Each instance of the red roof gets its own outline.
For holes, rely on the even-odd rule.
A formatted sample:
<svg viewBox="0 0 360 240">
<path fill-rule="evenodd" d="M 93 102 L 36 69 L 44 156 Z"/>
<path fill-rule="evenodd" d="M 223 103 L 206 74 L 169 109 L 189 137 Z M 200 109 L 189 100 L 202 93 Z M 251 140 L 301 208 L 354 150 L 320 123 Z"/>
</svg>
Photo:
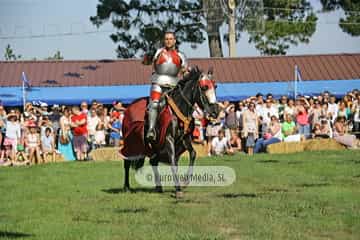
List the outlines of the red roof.
<svg viewBox="0 0 360 240">
<path fill-rule="evenodd" d="M 308 55 L 300 56 L 280 56 L 258 57 L 226 58 L 189 59 L 190 66 L 197 65 L 202 69 L 206 71 L 211 65 L 214 69 L 214 75 L 216 80 L 222 83 L 239 82 L 262 82 L 289 81 L 294 79 L 294 66 L 298 65 L 301 71 L 303 80 L 337 80 L 360 79 L 360 53 L 353 54 Z M 130 85 L 149 84 L 149 78 L 151 74 L 151 66 L 146 66 L 142 65 L 140 60 L 136 59 L 122 60 L 76 61 L 72 60 L 68 61 L 0 61 L 0 87 L 11 86 L 21 86 L 21 72 L 25 72 L 32 86 L 91 86 Z"/>
</svg>

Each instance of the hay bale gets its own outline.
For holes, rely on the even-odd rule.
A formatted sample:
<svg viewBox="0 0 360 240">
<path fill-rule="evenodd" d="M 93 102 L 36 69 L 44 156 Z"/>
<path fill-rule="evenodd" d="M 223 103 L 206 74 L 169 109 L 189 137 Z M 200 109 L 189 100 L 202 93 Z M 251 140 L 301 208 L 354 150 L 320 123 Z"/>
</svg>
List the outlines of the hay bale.
<svg viewBox="0 0 360 240">
<path fill-rule="evenodd" d="M 280 153 L 278 154 L 287 153 L 292 153 L 306 151 L 316 151 L 341 150 L 346 149 L 346 147 L 340 144 L 333 139 L 312 139 L 308 140 L 299 142 L 282 142 L 274 144 L 269 145 L 267 148 L 267 152 L 271 154 L 273 154 Z"/>
<path fill-rule="evenodd" d="M 110 147 L 107 147 L 103 148 L 99 148 L 92 151 L 91 150 L 90 156 L 93 160 L 98 161 L 107 161 L 118 160 L 122 160 L 120 157 L 119 152 L 120 148 Z"/>
<path fill-rule="evenodd" d="M 305 144 L 305 151 L 314 151 L 333 150 L 342 150 L 347 148 L 343 145 L 337 142 L 333 139 L 312 139 L 304 142 Z"/>
<path fill-rule="evenodd" d="M 62 154 L 56 154 L 55 157 L 55 162 L 64 162 L 65 160 Z M 52 157 L 48 155 L 46 160 L 47 162 L 51 162 Z"/>
<path fill-rule="evenodd" d="M 305 147 L 303 143 L 304 142 L 282 142 L 273 144 L 267 146 L 267 152 L 271 154 L 284 153 L 291 153 L 300 152 L 304 151 Z"/>
<path fill-rule="evenodd" d="M 207 156 L 207 149 L 206 145 L 195 143 L 191 144 L 193 145 L 195 152 L 196 150 L 197 156 L 198 157 L 202 157 Z M 184 154 L 182 155 L 184 156 L 186 154 L 188 154 L 186 153 Z"/>
</svg>

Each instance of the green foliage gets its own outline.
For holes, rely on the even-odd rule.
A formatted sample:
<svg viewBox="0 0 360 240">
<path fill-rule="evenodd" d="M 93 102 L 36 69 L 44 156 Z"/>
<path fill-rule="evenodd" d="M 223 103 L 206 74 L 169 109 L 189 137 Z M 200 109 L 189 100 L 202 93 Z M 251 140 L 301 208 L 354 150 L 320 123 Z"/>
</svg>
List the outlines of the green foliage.
<svg viewBox="0 0 360 240">
<path fill-rule="evenodd" d="M 316 30 L 317 17 L 313 12 L 309 1 L 303 0 L 296 0 L 292 1 L 282 0 L 264 0 L 264 8 L 265 18 L 263 31 L 249 32 L 250 36 L 249 43 L 255 43 L 256 48 L 264 55 L 285 55 L 291 45 L 297 45 L 300 43 L 309 43 L 309 40 Z M 246 31 L 247 27 L 245 24 L 244 28 Z"/>
<path fill-rule="evenodd" d="M 131 183 L 137 193 L 122 192 L 124 170 L 121 161 L 107 162 L 69 162 L 26 167 L 0 168 L 1 189 L 0 220 L 0 238 L 4 239 L 53 240 L 84 239 L 89 240 L 144 239 L 262 239 L 306 239 L 312 240 L 329 239 L 360 239 L 360 151 L 346 151 L 312 152 L 278 155 L 260 154 L 252 156 L 240 155 L 197 159 L 196 165 L 213 166 L 228 166 L 236 171 L 236 182 L 229 187 L 190 187 L 184 190 L 184 200 L 176 201 L 171 195 L 174 187 L 166 187 L 163 194 L 153 193 L 150 188 L 141 187 L 135 183 L 133 170 L 131 174 Z M 187 164 L 184 158 L 179 164 Z"/>
<path fill-rule="evenodd" d="M 192 43 L 193 47 L 201 43 L 205 40 L 202 30 L 204 27 L 201 22 L 201 15 L 199 11 L 202 7 L 198 1 L 172 0 L 163 0 L 159 1 L 151 0 L 146 1 L 132 0 L 128 1 L 122 0 L 101 0 L 97 7 L 97 15 L 90 17 L 91 22 L 97 26 L 102 25 L 105 21 L 110 21 L 118 31 L 110 36 L 113 41 L 118 44 L 117 53 L 119 58 L 130 58 L 138 56 L 148 51 L 154 51 L 155 48 L 159 47 L 163 37 L 163 33 L 170 30 L 176 33 L 178 45 L 184 42 Z"/>
<path fill-rule="evenodd" d="M 63 60 L 64 58 L 61 54 L 61 53 L 58 49 L 54 55 L 47 58 L 45 59 L 48 60 Z"/>
<path fill-rule="evenodd" d="M 193 48 L 205 41 L 204 33 L 208 37 L 210 57 L 222 57 L 221 36 L 227 41 L 228 34 L 220 35 L 220 27 L 227 22 L 227 17 L 230 10 L 221 0 L 193 0 L 189 1 L 181 0 L 158 1 L 152 0 L 143 1 L 135 0 L 126 1 L 122 0 L 99 0 L 100 2 L 97 7 L 97 15 L 90 17 L 91 22 L 99 27 L 105 22 L 110 21 L 118 31 L 110 36 L 113 41 L 118 44 L 117 53 L 119 58 L 129 58 L 141 56 L 144 52 L 153 51 L 160 46 L 164 31 L 170 29 L 175 30 L 179 44 L 185 42 L 190 43 Z M 237 40 L 241 32 L 248 31 L 250 35 L 249 42 L 254 42 L 256 47 L 261 53 L 270 55 L 285 54 L 288 48 L 299 43 L 307 43 L 315 31 L 317 19 L 308 0 L 265 0 L 263 1 L 246 1 L 245 11 L 237 10 L 236 14 L 244 14 L 244 18 L 239 20 L 237 24 Z M 236 2 L 239 10 L 240 1 Z"/>
<path fill-rule="evenodd" d="M 17 55 L 15 54 L 13 49 L 11 47 L 9 43 L 6 47 L 4 55 L 5 60 L 8 61 L 13 61 L 11 60 L 15 61 L 18 60 L 22 57 L 21 55 Z"/>
<path fill-rule="evenodd" d="M 342 30 L 352 36 L 360 36 L 360 1 L 358 0 L 321 0 L 321 2 L 323 6 L 323 11 L 331 11 L 339 9 L 343 9 L 345 12 L 345 18 L 341 18 L 339 22 L 339 25 Z"/>
</svg>

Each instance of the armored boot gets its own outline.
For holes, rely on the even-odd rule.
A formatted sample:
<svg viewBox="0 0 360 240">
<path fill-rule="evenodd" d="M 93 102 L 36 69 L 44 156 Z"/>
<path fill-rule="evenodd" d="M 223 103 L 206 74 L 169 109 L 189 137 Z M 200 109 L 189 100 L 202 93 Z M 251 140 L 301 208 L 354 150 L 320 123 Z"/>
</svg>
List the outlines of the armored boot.
<svg viewBox="0 0 360 240">
<path fill-rule="evenodd" d="M 157 120 L 158 114 L 159 102 L 155 101 L 151 101 L 149 105 L 148 114 L 148 125 L 149 127 L 146 136 L 146 140 L 149 142 L 155 142 L 156 140 L 156 130 L 155 128 Z"/>
</svg>

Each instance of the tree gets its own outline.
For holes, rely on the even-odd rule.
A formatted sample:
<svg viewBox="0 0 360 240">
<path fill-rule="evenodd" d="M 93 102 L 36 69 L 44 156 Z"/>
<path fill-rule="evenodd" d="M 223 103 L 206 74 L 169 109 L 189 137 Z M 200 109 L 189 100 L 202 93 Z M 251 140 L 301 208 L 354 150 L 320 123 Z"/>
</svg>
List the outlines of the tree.
<svg viewBox="0 0 360 240">
<path fill-rule="evenodd" d="M 107 21 L 111 21 L 118 31 L 110 36 L 113 41 L 118 44 L 117 51 L 118 57 L 123 58 L 137 57 L 148 51 L 154 51 L 160 44 L 164 31 L 168 29 L 173 29 L 177 36 L 178 43 L 190 43 L 193 48 L 205 41 L 204 33 L 207 33 L 210 57 L 223 57 L 221 37 L 227 40 L 227 34 L 220 35 L 220 27 L 227 23 L 226 8 L 226 0 L 149 0 L 145 1 L 135 0 L 99 0 L 100 2 L 97 6 L 97 15 L 90 17 L 90 21 L 98 27 Z M 254 42 L 257 49 L 263 54 L 285 54 L 290 45 L 295 45 L 301 42 L 307 43 L 315 31 L 317 17 L 313 14 L 309 1 L 303 0 L 265 0 L 261 8 L 268 7 L 267 11 L 258 12 L 257 7 L 247 8 L 256 11 L 247 11 L 244 18 L 259 19 L 264 20 L 264 28 L 259 31 L 252 32 L 253 23 L 245 21 L 238 21 L 237 28 L 237 39 L 241 38 L 239 33 L 247 30 L 250 34 L 250 42 Z M 248 4 L 263 3 L 263 0 L 240 1 L 236 0 L 237 10 L 244 2 Z M 288 11 L 273 11 L 272 8 L 291 9 Z"/>
<path fill-rule="evenodd" d="M 359 0 L 355 1 L 347 0 L 321 0 L 322 5 L 324 11 L 331 11 L 339 9 L 343 9 L 345 12 L 345 18 L 340 18 L 339 25 L 342 30 L 352 36 L 360 36 L 360 2 Z"/>
<path fill-rule="evenodd" d="M 254 43 L 256 48 L 264 55 L 285 55 L 291 45 L 298 45 L 298 43 L 308 43 L 310 38 L 315 33 L 317 18 L 313 10 L 309 1 L 303 0 L 281 1 L 283 0 L 264 0 L 262 1 L 248 1 L 248 4 L 256 4 L 249 8 L 249 12 L 243 12 L 245 21 L 241 24 L 238 25 L 238 32 L 248 31 L 250 36 L 249 41 L 250 43 Z M 256 9 L 261 9 L 261 7 L 255 3 L 263 3 L 262 12 L 256 12 Z M 254 20 L 247 23 L 246 19 Z M 257 26 L 260 22 L 261 27 Z"/>
<path fill-rule="evenodd" d="M 15 54 L 13 49 L 11 47 L 9 43 L 6 47 L 4 57 L 6 61 L 11 61 L 11 60 L 15 61 L 21 58 L 22 57 L 21 55 L 17 55 Z"/>
<path fill-rule="evenodd" d="M 61 54 L 61 53 L 58 49 L 54 55 L 47 58 L 45 59 L 48 60 L 63 60 L 64 58 Z"/>
<path fill-rule="evenodd" d="M 184 0 L 150 0 L 146 1 L 134 0 L 127 1 L 123 0 L 99 0 L 100 2 L 97 7 L 97 15 L 90 17 L 90 21 L 98 27 L 105 22 L 110 20 L 113 25 L 117 28 L 117 32 L 110 35 L 111 39 L 116 43 L 118 43 L 117 52 L 118 57 L 123 58 L 130 58 L 139 56 L 145 52 L 153 50 L 159 47 L 165 31 L 171 30 L 176 33 L 178 45 L 184 42 L 191 43 L 194 48 L 205 40 L 202 30 L 204 26 L 201 21 L 201 14 L 198 14 L 202 7 L 201 2 L 193 0 L 186 1 Z"/>
</svg>

